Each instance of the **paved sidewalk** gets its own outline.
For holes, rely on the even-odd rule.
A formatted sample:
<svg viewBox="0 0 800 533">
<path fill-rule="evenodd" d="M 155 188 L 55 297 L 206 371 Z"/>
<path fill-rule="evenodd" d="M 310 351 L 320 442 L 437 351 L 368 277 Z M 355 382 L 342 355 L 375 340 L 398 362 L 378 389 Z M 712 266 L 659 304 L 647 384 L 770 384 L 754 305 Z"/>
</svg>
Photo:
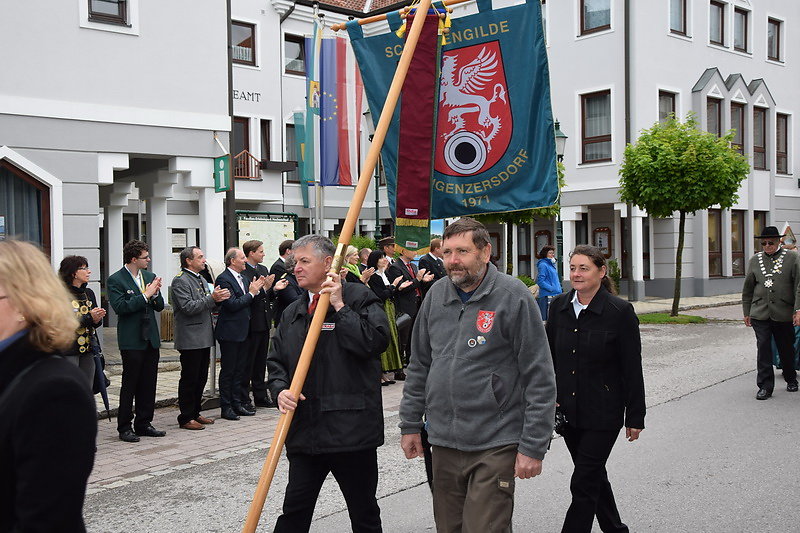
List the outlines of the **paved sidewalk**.
<svg viewBox="0 0 800 533">
<path fill-rule="evenodd" d="M 97 452 L 93 471 L 89 479 L 87 494 L 94 494 L 171 473 L 268 448 L 273 437 L 280 414 L 276 408 L 259 408 L 254 417 L 243 417 L 238 421 L 231 421 L 219 418 L 219 409 L 204 411 L 204 415 L 216 420 L 215 424 L 207 426 L 205 430 L 198 431 L 182 430 L 177 425 L 178 408 L 156 409 L 153 425 L 157 428 L 168 432 L 165 438 L 142 438 L 139 443 L 127 443 L 119 440 L 115 420 L 98 420 Z M 403 387 L 401 381 L 396 384 L 382 388 L 385 419 L 398 413 Z M 177 374 L 174 372 L 159 373 L 159 389 L 164 374 Z"/>
</svg>

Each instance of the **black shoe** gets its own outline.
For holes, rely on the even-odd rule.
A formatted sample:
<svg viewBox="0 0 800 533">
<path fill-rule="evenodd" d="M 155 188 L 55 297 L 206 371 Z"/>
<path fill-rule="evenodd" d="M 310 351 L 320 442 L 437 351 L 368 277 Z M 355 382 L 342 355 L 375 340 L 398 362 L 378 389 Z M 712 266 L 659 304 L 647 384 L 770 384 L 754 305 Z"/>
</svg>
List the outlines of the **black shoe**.
<svg viewBox="0 0 800 533">
<path fill-rule="evenodd" d="M 405 381 L 406 377 L 405 373 L 401 371 L 399 372 L 395 372 L 394 379 L 398 381 Z"/>
<path fill-rule="evenodd" d="M 797 392 L 798 390 L 798 382 L 790 382 L 792 383 L 788 383 L 786 388 L 787 392 Z"/>
<path fill-rule="evenodd" d="M 140 438 L 131 430 L 127 430 L 119 433 L 119 439 L 125 442 L 135 443 L 140 441 Z"/>
<path fill-rule="evenodd" d="M 244 406 L 242 405 L 238 405 L 233 407 L 233 411 L 238 415 L 243 416 L 254 416 L 256 411 L 248 409 Z"/>
<path fill-rule="evenodd" d="M 246 402 L 248 403 L 243 403 L 242 406 L 243 407 L 248 410 L 251 411 L 255 412 L 256 409 L 255 408 L 254 404 L 251 402 Z"/>
<path fill-rule="evenodd" d="M 765 400 L 772 396 L 772 392 L 767 390 L 763 388 L 760 388 L 756 395 L 756 399 L 759 400 Z"/>
<path fill-rule="evenodd" d="M 166 431 L 156 430 L 152 425 L 148 425 L 147 427 L 141 430 L 135 430 L 136 435 L 140 436 L 151 437 L 163 437 L 166 435 Z"/>
<path fill-rule="evenodd" d="M 269 401 L 269 400 L 265 398 L 266 399 L 256 399 L 254 402 L 255 407 L 260 407 L 264 408 L 273 407 L 273 406 Z"/>
<path fill-rule="evenodd" d="M 226 408 L 222 408 L 221 413 L 221 417 L 228 420 L 237 420 L 241 419 L 237 415 L 232 408 L 228 407 Z"/>
</svg>

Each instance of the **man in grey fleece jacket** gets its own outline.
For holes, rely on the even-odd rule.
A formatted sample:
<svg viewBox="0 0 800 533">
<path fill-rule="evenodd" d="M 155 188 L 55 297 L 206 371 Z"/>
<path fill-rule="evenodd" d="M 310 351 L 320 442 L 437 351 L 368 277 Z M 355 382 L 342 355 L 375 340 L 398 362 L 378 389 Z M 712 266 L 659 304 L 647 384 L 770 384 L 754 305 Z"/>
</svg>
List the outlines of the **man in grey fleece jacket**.
<svg viewBox="0 0 800 533">
<path fill-rule="evenodd" d="M 514 478 L 526 479 L 538 475 L 552 434 L 556 393 L 553 365 L 542 321 L 535 300 L 521 281 L 499 272 L 489 261 L 491 246 L 485 227 L 472 219 L 462 218 L 446 227 L 443 238 L 443 257 L 448 276 L 434 283 L 424 300 L 415 324 L 412 339 L 412 353 L 400 409 L 401 445 L 408 459 L 423 455 L 420 434 L 425 414 L 429 439 L 433 447 L 433 494 L 435 519 L 438 532 L 474 532 L 505 531 L 510 527 L 513 508 Z"/>
</svg>

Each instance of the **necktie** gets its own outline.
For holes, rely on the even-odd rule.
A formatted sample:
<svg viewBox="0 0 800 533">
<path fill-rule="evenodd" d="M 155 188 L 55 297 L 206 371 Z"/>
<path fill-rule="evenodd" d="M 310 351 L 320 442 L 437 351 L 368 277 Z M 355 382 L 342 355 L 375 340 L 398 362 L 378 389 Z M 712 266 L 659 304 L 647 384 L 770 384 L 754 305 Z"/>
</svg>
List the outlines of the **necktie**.
<svg viewBox="0 0 800 533">
<path fill-rule="evenodd" d="M 317 307 L 318 302 L 320 297 L 319 293 L 313 295 L 311 303 L 309 304 L 308 311 L 308 315 L 313 315 Z"/>
<path fill-rule="evenodd" d="M 412 280 L 416 279 L 416 276 L 413 270 L 411 263 L 407 263 L 406 266 L 411 276 Z M 417 289 L 419 288 L 415 289 L 416 294 L 419 298 L 421 295 L 421 293 L 419 289 Z"/>
<path fill-rule="evenodd" d="M 243 277 L 242 278 L 241 274 L 237 274 L 237 276 L 240 287 L 244 293 L 248 292 L 245 288 Z"/>
</svg>

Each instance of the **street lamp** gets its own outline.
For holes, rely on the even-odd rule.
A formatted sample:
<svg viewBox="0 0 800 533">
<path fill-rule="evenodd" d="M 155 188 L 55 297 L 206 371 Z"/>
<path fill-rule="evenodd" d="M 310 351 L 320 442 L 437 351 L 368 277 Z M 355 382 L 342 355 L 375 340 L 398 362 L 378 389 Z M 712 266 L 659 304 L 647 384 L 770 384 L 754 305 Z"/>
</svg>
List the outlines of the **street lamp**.
<svg viewBox="0 0 800 533">
<path fill-rule="evenodd" d="M 380 172 L 380 155 L 375 167 L 373 181 L 374 181 L 375 203 L 375 225 L 374 238 L 376 242 L 381 239 L 380 212 L 379 214 L 380 202 L 379 190 Z M 372 142 L 375 131 L 375 127 L 372 119 L 370 110 L 368 108 L 363 114 L 365 119 L 369 142 Z"/>
<path fill-rule="evenodd" d="M 558 162 L 562 162 L 564 157 L 565 147 L 568 136 L 560 130 L 560 123 L 557 119 L 554 126 L 555 128 L 555 137 L 557 157 Z"/>
</svg>

